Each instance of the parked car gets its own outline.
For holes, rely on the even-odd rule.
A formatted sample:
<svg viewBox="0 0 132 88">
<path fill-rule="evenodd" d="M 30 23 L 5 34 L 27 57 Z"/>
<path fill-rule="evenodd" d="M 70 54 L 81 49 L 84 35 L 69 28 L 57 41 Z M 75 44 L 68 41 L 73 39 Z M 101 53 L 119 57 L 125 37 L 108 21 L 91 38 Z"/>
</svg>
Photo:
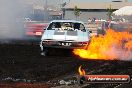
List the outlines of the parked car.
<svg viewBox="0 0 132 88">
<path fill-rule="evenodd" d="M 25 32 L 26 36 L 35 37 L 41 37 L 44 31 L 43 29 L 47 27 L 48 25 L 48 23 L 41 22 L 35 21 L 31 21 L 26 23 Z"/>
<path fill-rule="evenodd" d="M 104 22 L 102 26 L 102 29 L 105 31 L 110 28 L 111 29 L 117 32 L 127 32 L 132 33 L 132 23 L 124 22 L 120 22 L 112 21 L 110 22 Z"/>
<path fill-rule="evenodd" d="M 90 34 L 89 30 L 85 28 L 84 23 L 80 21 L 68 20 L 53 20 L 55 21 L 51 21 L 47 28 L 46 28 L 44 33 L 43 34 L 41 39 L 40 46 L 42 52 L 41 54 L 45 56 L 49 53 L 48 49 L 51 48 L 61 48 L 70 49 L 81 48 L 89 43 L 90 38 Z"/>
</svg>

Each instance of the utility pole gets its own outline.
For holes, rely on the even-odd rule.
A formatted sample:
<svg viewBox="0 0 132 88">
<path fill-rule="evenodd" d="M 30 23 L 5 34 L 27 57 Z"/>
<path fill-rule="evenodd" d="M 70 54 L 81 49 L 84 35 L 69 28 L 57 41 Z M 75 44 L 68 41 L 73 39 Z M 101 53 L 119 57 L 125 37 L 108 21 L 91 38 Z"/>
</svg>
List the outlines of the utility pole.
<svg viewBox="0 0 132 88">
<path fill-rule="evenodd" d="M 47 0 L 45 0 L 45 10 L 47 10 Z"/>
<path fill-rule="evenodd" d="M 46 20 L 48 20 L 48 16 L 47 3 L 48 3 L 47 0 L 44 0 L 44 20 L 48 21 Z"/>
<path fill-rule="evenodd" d="M 124 2 L 128 2 L 128 0 L 124 0 Z"/>
<path fill-rule="evenodd" d="M 70 0 L 67 2 L 70 3 Z"/>
<path fill-rule="evenodd" d="M 64 0 L 61 0 L 60 9 L 62 13 L 62 19 L 64 19 L 64 14 L 65 12 L 63 8 L 64 6 L 70 3 L 70 0 L 67 1 L 69 2 L 64 2 Z"/>
</svg>

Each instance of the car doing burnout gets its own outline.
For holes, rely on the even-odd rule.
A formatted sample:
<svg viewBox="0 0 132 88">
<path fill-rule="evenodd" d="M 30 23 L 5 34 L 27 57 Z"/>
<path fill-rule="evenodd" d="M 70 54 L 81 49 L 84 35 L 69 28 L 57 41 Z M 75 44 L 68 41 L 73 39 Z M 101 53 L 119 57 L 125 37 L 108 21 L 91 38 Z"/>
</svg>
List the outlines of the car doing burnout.
<svg viewBox="0 0 132 88">
<path fill-rule="evenodd" d="M 45 56 L 46 54 L 47 56 L 48 50 L 50 47 L 53 48 L 64 48 L 68 49 L 81 48 L 89 43 L 90 37 L 90 33 L 88 29 L 86 29 L 83 23 L 84 22 L 79 21 L 69 20 L 53 20 L 55 21 L 51 21 L 47 28 L 46 27 L 45 31 L 42 36 L 40 45 L 42 53 L 41 54 Z"/>
</svg>

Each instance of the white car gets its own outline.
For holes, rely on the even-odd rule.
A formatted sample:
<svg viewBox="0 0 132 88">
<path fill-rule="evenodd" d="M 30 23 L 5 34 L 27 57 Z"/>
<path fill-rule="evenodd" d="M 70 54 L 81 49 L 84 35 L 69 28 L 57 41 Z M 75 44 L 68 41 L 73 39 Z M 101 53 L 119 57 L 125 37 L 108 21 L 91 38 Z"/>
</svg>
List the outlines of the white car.
<svg viewBox="0 0 132 88">
<path fill-rule="evenodd" d="M 46 27 L 45 31 L 42 36 L 40 44 L 41 49 L 42 53 L 41 54 L 45 56 L 47 55 L 49 47 L 50 48 L 64 48 L 68 49 L 81 48 L 89 43 L 90 38 L 90 34 L 89 30 L 85 28 L 84 23 L 80 21 L 70 20 L 53 20 L 55 21 L 51 21 L 47 28 Z"/>
</svg>

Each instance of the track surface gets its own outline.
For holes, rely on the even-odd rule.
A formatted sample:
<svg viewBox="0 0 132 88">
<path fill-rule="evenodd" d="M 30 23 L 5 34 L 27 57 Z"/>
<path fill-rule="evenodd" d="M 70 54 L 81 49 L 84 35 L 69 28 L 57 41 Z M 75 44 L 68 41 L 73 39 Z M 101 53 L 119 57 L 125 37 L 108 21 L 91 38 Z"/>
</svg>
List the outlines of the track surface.
<svg viewBox="0 0 132 88">
<path fill-rule="evenodd" d="M 50 55 L 52 56 L 44 57 L 40 55 L 40 50 L 39 45 L 27 44 L 29 45 L 13 44 L 1 44 L 0 47 L 0 77 L 1 83 L 3 83 L 3 79 L 7 78 L 22 79 L 30 80 L 30 82 L 36 81 L 34 82 L 44 83 L 50 80 L 58 79 L 78 73 L 78 68 L 81 64 L 87 73 L 94 74 L 129 74 L 131 77 L 132 71 L 132 62 L 120 61 L 102 61 L 92 60 L 84 61 L 77 57 L 72 55 L 72 51 L 68 50 L 64 50 L 60 49 L 55 50 L 55 52 Z M 119 85 L 121 86 L 117 87 L 118 88 L 131 88 L 132 86 L 131 82 L 130 84 L 106 84 L 101 84 L 93 85 L 95 84 L 90 84 L 84 87 L 93 88 L 113 88 Z M 8 80 L 6 83 L 11 83 L 13 82 Z M 13 87 L 8 87 L 11 88 L 15 88 Z M 40 88 L 42 87 L 37 87 Z M 4 82 L 5 83 L 5 79 Z"/>
</svg>

